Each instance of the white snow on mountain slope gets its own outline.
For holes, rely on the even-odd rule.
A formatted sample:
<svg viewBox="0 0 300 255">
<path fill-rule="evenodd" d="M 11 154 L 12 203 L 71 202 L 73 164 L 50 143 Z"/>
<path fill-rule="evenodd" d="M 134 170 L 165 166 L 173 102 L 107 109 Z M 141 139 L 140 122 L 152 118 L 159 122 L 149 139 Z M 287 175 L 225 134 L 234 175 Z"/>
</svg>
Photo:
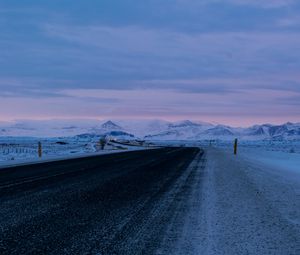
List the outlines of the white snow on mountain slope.
<svg viewBox="0 0 300 255">
<path fill-rule="evenodd" d="M 193 122 L 186 120 L 185 121 L 170 123 L 168 125 L 162 132 L 149 134 L 145 136 L 145 139 L 150 140 L 152 139 L 157 140 L 193 140 L 199 133 L 204 132 L 204 131 L 213 127 L 213 125 L 208 123 L 201 123 Z"/>
<path fill-rule="evenodd" d="M 172 123 L 169 124 L 169 128 L 194 128 L 205 127 L 209 128 L 207 127 L 212 127 L 213 125 L 209 123 L 203 122 L 193 122 L 189 120 L 183 120 L 185 121 L 180 121 Z"/>
<path fill-rule="evenodd" d="M 107 121 L 101 125 L 101 128 L 105 130 L 113 131 L 117 130 L 121 130 L 124 129 L 120 126 L 109 120 L 110 121 Z"/>
<path fill-rule="evenodd" d="M 159 133 L 164 131 L 167 130 L 171 122 L 166 121 L 162 120 L 114 120 L 114 122 L 121 126 L 122 128 L 128 132 L 133 134 L 138 137 L 142 138 L 146 135 L 148 134 Z"/>
<path fill-rule="evenodd" d="M 228 126 L 220 125 L 215 126 L 211 125 L 190 126 L 187 128 L 180 128 L 182 127 L 170 128 L 162 132 L 145 136 L 146 139 L 163 140 L 213 140 L 217 139 L 222 140 L 231 140 L 235 138 L 239 138 L 241 140 L 276 140 L 300 140 L 300 126 L 298 123 L 294 124 L 290 123 L 287 123 L 282 125 L 272 125 L 268 124 L 262 125 L 257 125 L 252 127 L 246 128 L 236 128 Z"/>
<path fill-rule="evenodd" d="M 0 122 L 0 136 L 4 137 L 13 136 L 55 137 L 62 137 L 79 135 L 83 134 L 100 135 L 107 135 L 129 137 L 134 137 L 142 139 L 153 140 L 231 140 L 235 138 L 242 140 L 283 140 L 287 140 L 300 139 L 300 123 L 287 123 L 280 125 L 270 125 L 272 124 L 257 125 L 246 128 L 237 128 L 218 124 L 218 125 L 202 122 L 194 122 L 187 120 L 176 122 L 171 122 L 160 120 L 104 120 L 100 121 L 96 120 L 48 120 L 46 121 L 28 121 Z"/>
<path fill-rule="evenodd" d="M 207 130 L 202 133 L 205 134 L 213 136 L 233 136 L 234 134 L 234 132 L 231 127 L 220 125 L 218 125 L 214 127 Z"/>
<path fill-rule="evenodd" d="M 298 123 L 284 123 L 286 124 L 278 125 L 265 124 L 263 125 L 256 125 L 252 127 L 245 129 L 244 135 L 249 136 L 256 136 L 264 138 L 268 138 L 270 137 L 278 139 L 282 139 L 290 137 L 290 138 L 297 137 L 300 135 L 300 124 Z"/>
</svg>

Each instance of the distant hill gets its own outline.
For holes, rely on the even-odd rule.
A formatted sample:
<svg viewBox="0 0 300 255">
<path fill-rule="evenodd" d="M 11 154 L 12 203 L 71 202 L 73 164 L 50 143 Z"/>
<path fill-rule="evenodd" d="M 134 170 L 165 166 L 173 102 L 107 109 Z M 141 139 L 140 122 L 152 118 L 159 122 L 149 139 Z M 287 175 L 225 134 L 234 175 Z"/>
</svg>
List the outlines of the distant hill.
<svg viewBox="0 0 300 255">
<path fill-rule="evenodd" d="M 78 121 L 59 120 L 49 121 L 30 121 L 8 122 L 0 122 L 0 136 L 5 137 L 9 136 L 46 137 L 54 137 L 73 136 L 80 135 L 94 137 L 106 135 L 116 137 L 120 137 L 128 139 L 137 138 L 151 140 L 205 140 L 210 139 L 231 140 L 236 137 L 240 139 L 249 140 L 300 140 L 300 123 L 293 123 L 289 122 L 281 125 L 264 124 L 251 126 L 246 128 L 237 128 L 223 125 L 219 125 L 203 122 L 196 122 L 188 120 L 175 122 L 171 122 L 160 120 L 137 120 L 133 121 L 125 120 L 110 120 L 99 122 L 95 120 L 90 120 L 86 121 L 82 120 Z"/>
<path fill-rule="evenodd" d="M 109 121 L 106 122 L 101 125 L 102 130 L 103 129 L 112 130 L 122 130 L 123 128 L 113 122 L 109 120 Z"/>
</svg>

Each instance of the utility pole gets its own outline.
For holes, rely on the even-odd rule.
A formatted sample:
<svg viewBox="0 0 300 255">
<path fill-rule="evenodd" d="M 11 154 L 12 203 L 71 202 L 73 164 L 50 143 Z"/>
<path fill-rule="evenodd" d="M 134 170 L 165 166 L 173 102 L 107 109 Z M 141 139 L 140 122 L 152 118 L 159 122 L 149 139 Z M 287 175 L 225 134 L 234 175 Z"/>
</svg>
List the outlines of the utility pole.
<svg viewBox="0 0 300 255">
<path fill-rule="evenodd" d="M 237 149 L 238 143 L 238 139 L 235 139 L 234 146 L 234 155 L 237 155 Z"/>
</svg>

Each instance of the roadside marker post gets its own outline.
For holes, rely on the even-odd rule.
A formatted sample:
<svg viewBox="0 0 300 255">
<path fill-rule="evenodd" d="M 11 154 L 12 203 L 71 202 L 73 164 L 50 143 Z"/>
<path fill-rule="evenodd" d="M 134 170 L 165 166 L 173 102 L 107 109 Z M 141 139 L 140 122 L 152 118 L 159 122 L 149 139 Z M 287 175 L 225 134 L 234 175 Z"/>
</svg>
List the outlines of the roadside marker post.
<svg viewBox="0 0 300 255">
<path fill-rule="evenodd" d="M 38 155 L 40 159 L 42 156 L 42 145 L 40 141 L 38 144 Z"/>
<path fill-rule="evenodd" d="M 238 143 L 238 139 L 235 139 L 234 144 L 234 155 L 237 155 L 237 149 Z"/>
</svg>

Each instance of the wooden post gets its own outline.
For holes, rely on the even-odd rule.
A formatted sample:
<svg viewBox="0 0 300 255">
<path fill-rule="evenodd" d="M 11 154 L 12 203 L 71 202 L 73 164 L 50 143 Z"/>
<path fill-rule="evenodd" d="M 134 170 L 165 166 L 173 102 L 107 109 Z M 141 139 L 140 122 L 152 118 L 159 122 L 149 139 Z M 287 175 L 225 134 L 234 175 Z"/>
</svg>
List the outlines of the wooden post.
<svg viewBox="0 0 300 255">
<path fill-rule="evenodd" d="M 237 149 L 238 143 L 238 139 L 235 139 L 234 146 L 234 155 L 237 155 Z"/>
<path fill-rule="evenodd" d="M 38 155 L 40 159 L 42 156 L 42 145 L 40 141 L 38 144 Z"/>
<path fill-rule="evenodd" d="M 103 137 L 99 140 L 100 147 L 101 151 L 102 149 L 103 151 L 106 144 L 106 139 L 107 138 Z"/>
</svg>

